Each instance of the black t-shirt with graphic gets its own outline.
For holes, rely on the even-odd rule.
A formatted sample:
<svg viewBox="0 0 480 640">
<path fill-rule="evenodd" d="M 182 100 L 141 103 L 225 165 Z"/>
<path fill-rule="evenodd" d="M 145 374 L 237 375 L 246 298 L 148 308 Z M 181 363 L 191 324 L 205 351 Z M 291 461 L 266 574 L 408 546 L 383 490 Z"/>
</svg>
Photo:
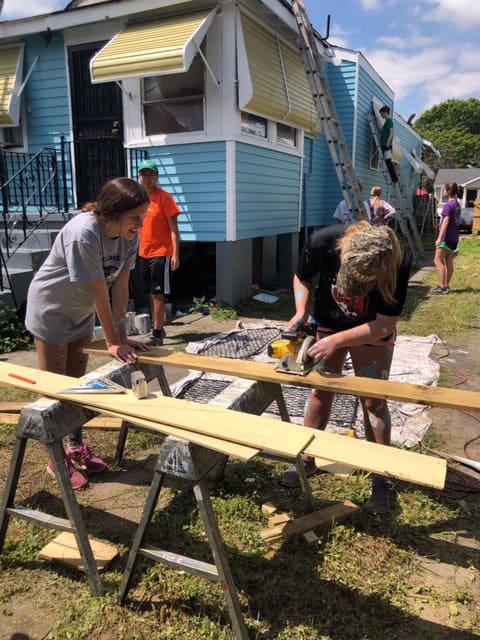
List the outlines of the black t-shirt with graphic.
<svg viewBox="0 0 480 640">
<path fill-rule="evenodd" d="M 381 295 L 377 285 L 364 297 L 347 297 L 340 292 L 336 284 L 336 278 L 340 265 L 339 251 L 337 247 L 337 241 L 345 234 L 345 225 L 337 225 L 327 227 L 315 232 L 307 242 L 301 253 L 296 274 L 300 280 L 310 282 L 317 279 L 312 315 L 318 325 L 330 328 L 334 330 L 344 330 L 374 320 L 377 313 L 388 316 L 397 316 L 401 314 L 405 301 L 410 270 L 410 260 L 406 251 L 404 253 L 398 276 L 396 290 L 394 296 L 396 303 L 388 304 Z"/>
</svg>

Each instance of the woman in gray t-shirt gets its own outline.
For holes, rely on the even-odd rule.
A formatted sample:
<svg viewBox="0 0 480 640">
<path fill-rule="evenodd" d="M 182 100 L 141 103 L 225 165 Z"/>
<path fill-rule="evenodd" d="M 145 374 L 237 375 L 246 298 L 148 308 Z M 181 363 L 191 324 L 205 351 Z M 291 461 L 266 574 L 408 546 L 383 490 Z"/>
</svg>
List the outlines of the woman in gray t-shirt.
<svg viewBox="0 0 480 640">
<path fill-rule="evenodd" d="M 96 201 L 85 205 L 83 213 L 77 215 L 65 225 L 55 240 L 51 252 L 34 277 L 27 295 L 26 327 L 33 334 L 40 369 L 76 377 L 85 375 L 88 357 L 81 351 L 93 338 L 95 310 L 101 324 L 110 355 L 123 362 L 135 362 L 135 350 L 145 347 L 127 339 L 123 321 L 127 309 L 129 275 L 135 264 L 138 245 L 138 235 L 148 208 L 149 196 L 142 186 L 129 178 L 115 178 L 104 185 Z M 107 465 L 83 443 L 81 430 L 70 435 L 66 455 L 66 464 L 74 489 L 84 486 L 89 482 L 76 466 L 88 472 L 102 472 Z M 54 475 L 50 461 L 46 470 Z"/>
</svg>

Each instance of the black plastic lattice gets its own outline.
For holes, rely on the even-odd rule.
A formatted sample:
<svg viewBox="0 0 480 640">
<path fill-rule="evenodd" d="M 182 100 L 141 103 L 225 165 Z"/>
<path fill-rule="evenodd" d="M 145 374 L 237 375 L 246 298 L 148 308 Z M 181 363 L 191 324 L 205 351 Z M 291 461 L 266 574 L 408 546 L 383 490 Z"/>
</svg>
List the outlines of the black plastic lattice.
<svg viewBox="0 0 480 640">
<path fill-rule="evenodd" d="M 204 355 L 230 358 L 247 359 L 253 355 L 258 353 L 281 334 L 281 329 L 273 327 L 268 327 L 259 329 L 250 329 L 247 331 L 234 332 L 226 336 L 220 340 L 212 344 L 208 344 L 197 353 Z"/>
</svg>

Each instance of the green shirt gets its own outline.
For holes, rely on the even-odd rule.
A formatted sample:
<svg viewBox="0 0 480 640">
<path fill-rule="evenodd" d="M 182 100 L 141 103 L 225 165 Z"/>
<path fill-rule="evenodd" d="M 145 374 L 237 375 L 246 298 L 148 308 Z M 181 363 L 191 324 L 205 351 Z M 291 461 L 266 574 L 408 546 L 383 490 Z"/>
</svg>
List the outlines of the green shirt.
<svg viewBox="0 0 480 640">
<path fill-rule="evenodd" d="M 387 118 L 385 121 L 381 131 L 380 140 L 381 147 L 384 148 L 388 146 L 388 140 L 390 132 L 393 128 L 393 122 L 392 118 Z"/>
</svg>

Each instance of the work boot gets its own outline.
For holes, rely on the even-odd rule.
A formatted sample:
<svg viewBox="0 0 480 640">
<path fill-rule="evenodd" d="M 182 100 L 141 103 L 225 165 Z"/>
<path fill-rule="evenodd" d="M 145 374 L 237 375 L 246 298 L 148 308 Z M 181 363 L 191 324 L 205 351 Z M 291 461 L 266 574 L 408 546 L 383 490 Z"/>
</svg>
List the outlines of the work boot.
<svg viewBox="0 0 480 640">
<path fill-rule="evenodd" d="M 390 499 L 394 489 L 393 483 L 387 478 L 383 476 L 374 475 L 372 479 L 372 486 L 371 495 L 366 505 L 368 510 L 378 514 L 386 514 L 390 509 Z"/>
<path fill-rule="evenodd" d="M 296 488 L 300 486 L 300 481 L 297 470 L 296 465 L 291 465 L 283 475 L 281 481 L 282 485 L 288 488 Z M 301 462 L 304 466 L 307 477 L 313 476 L 317 471 L 317 469 L 314 458 L 306 457 L 301 457 Z"/>
</svg>

